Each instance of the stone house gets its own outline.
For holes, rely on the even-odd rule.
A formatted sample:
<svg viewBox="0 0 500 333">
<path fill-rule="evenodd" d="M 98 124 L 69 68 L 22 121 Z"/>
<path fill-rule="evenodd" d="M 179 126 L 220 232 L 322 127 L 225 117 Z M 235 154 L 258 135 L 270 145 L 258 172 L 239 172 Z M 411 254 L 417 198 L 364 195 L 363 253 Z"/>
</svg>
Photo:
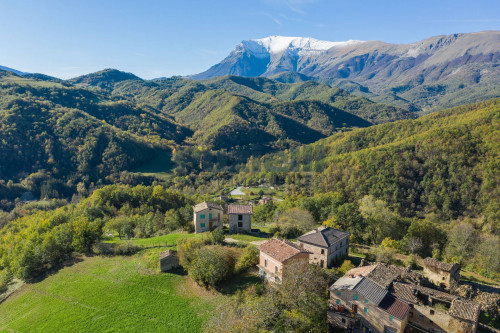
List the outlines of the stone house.
<svg viewBox="0 0 500 333">
<path fill-rule="evenodd" d="M 249 205 L 228 205 L 227 211 L 229 218 L 229 229 L 231 233 L 237 233 L 244 232 L 251 233 L 251 217 L 253 213 L 253 206 Z"/>
<path fill-rule="evenodd" d="M 293 264 L 297 263 L 299 264 L 308 265 L 310 252 L 289 241 L 274 238 L 262 244 L 258 248 L 260 251 L 259 266 L 258 264 L 260 277 L 271 282 L 280 283 L 286 276 L 288 267 Z"/>
<path fill-rule="evenodd" d="M 433 258 L 428 257 L 423 260 L 424 274 L 431 282 L 437 286 L 444 288 L 451 289 L 459 285 L 460 275 L 460 264 L 451 264 L 442 262 L 437 260 Z"/>
<path fill-rule="evenodd" d="M 327 227 L 320 227 L 297 238 L 298 244 L 305 249 L 311 252 L 310 259 L 310 263 L 329 268 L 333 266 L 333 264 L 341 258 L 348 255 L 350 233 Z"/>
<path fill-rule="evenodd" d="M 350 270 L 330 288 L 330 309 L 328 317 L 331 324 L 339 327 L 350 328 L 368 329 L 375 332 L 398 332 L 404 329 L 405 321 L 402 317 L 400 311 L 397 315 L 391 311 L 399 311 L 404 308 L 399 302 L 406 303 L 409 308 L 406 322 L 411 325 L 411 331 L 443 332 L 471 333 L 477 330 L 480 307 L 477 303 L 437 290 L 417 285 L 414 281 L 423 281 L 423 275 L 402 268 L 383 264 L 359 267 Z M 363 305 L 369 309 L 360 311 L 359 303 L 353 302 L 360 300 L 361 294 L 363 298 Z M 384 311 L 392 315 L 388 322 Z M 419 275 L 422 279 L 416 279 L 415 274 Z M 369 316 L 370 311 L 376 315 Z M 382 297 L 388 297 L 384 302 Z M 369 307 L 373 303 L 373 310 Z"/>
<path fill-rule="evenodd" d="M 263 196 L 259 201 L 259 203 L 260 205 L 267 204 L 267 203 L 272 201 L 272 198 L 271 198 L 267 196 Z"/>
<path fill-rule="evenodd" d="M 193 206 L 194 216 L 194 221 L 195 233 L 199 233 L 213 230 L 216 228 L 222 228 L 223 224 L 223 208 L 218 204 L 210 202 L 205 201 L 201 203 Z"/>
<path fill-rule="evenodd" d="M 471 333 L 476 332 L 480 313 L 480 305 L 476 303 L 445 292 L 425 287 L 403 282 L 394 282 L 393 289 L 393 294 L 397 297 L 406 301 L 410 304 L 409 323 L 421 329 L 429 332 L 442 333 L 448 332 L 463 333 Z"/>
<path fill-rule="evenodd" d="M 172 250 L 166 250 L 168 251 L 161 252 L 159 256 L 160 270 L 161 272 L 165 272 L 178 267 L 180 266 L 179 261 L 179 259 L 177 255 L 177 252 Z"/>
<path fill-rule="evenodd" d="M 347 274 L 335 282 L 329 289 L 330 293 L 328 317 L 329 322 L 334 326 L 346 329 L 356 329 L 365 332 L 404 333 L 407 324 L 410 308 L 408 304 L 390 294 L 389 290 L 381 286 L 374 281 L 366 277 L 360 276 L 353 276 Z"/>
</svg>

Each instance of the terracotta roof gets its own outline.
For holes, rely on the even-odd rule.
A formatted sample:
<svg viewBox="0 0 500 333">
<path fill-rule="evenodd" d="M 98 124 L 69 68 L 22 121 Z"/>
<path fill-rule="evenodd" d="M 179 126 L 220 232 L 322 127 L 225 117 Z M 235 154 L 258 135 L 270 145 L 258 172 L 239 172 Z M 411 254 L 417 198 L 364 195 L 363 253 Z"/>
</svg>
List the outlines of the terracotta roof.
<svg viewBox="0 0 500 333">
<path fill-rule="evenodd" d="M 456 267 L 460 267 L 459 266 L 458 264 L 452 264 L 439 261 L 433 258 L 428 257 L 424 259 L 424 266 L 429 267 L 435 268 L 443 271 L 450 272 Z"/>
<path fill-rule="evenodd" d="M 453 301 L 454 299 L 458 299 L 458 297 L 445 292 L 425 287 L 412 284 L 398 282 L 394 282 L 393 287 L 395 296 L 399 298 L 403 299 L 412 303 L 418 303 L 419 301 L 417 297 L 418 293 L 427 295 L 432 297 L 438 299 L 449 302 Z"/>
<path fill-rule="evenodd" d="M 203 202 L 198 204 L 194 206 L 193 207 L 194 212 L 196 212 L 204 210 L 210 208 L 214 209 L 223 210 L 222 206 L 218 204 L 210 202 L 205 201 Z"/>
<path fill-rule="evenodd" d="M 376 283 L 385 288 L 389 288 L 393 281 L 400 277 L 402 274 L 402 270 L 397 267 L 391 265 L 377 264 L 375 268 L 371 272 L 367 274 L 366 278 L 367 277 Z"/>
<path fill-rule="evenodd" d="M 310 254 L 310 252 L 301 248 L 290 241 L 273 238 L 257 247 L 258 249 L 266 254 L 279 261 L 279 262 L 283 262 L 301 253 L 305 253 Z"/>
<path fill-rule="evenodd" d="M 351 235 L 347 232 L 346 232 L 328 227 L 320 227 L 297 238 L 297 240 L 322 247 L 326 247 L 327 248 L 333 245 L 339 241 Z"/>
<path fill-rule="evenodd" d="M 391 295 L 387 295 L 381 302 L 378 306 L 381 308 L 388 312 L 388 313 L 401 320 L 405 320 L 409 313 L 410 309 L 409 305 L 405 302 L 398 299 Z"/>
<path fill-rule="evenodd" d="M 388 293 L 388 291 L 379 285 L 367 278 L 363 278 L 362 281 L 357 284 L 353 289 L 361 294 L 367 299 L 371 301 L 377 305 L 379 305 L 384 298 Z"/>
<path fill-rule="evenodd" d="M 416 297 L 419 293 L 427 295 L 433 298 L 445 301 L 450 303 L 449 314 L 458 318 L 473 321 L 477 321 L 480 305 L 471 301 L 462 299 L 457 296 L 426 287 L 405 283 L 395 282 L 393 286 L 394 290 L 393 292 L 396 297 L 407 301 L 411 303 L 418 303 L 421 301 Z"/>
<path fill-rule="evenodd" d="M 253 214 L 253 206 L 251 205 L 229 205 L 228 204 L 227 209 L 228 214 Z"/>
<path fill-rule="evenodd" d="M 357 276 L 366 276 L 378 265 L 370 265 L 368 266 L 363 266 L 354 268 L 348 271 L 347 271 L 345 275 L 348 276 L 354 277 Z"/>
<path fill-rule="evenodd" d="M 452 301 L 449 313 L 453 316 L 468 320 L 474 321 L 478 320 L 479 311 L 480 309 L 480 305 L 474 302 L 460 299 L 455 299 L 457 300 Z"/>
<path fill-rule="evenodd" d="M 169 256 L 176 256 L 177 254 L 177 252 L 173 250 L 167 250 L 165 251 L 160 253 L 159 258 L 160 259 L 161 259 L 165 258 Z"/>
<path fill-rule="evenodd" d="M 397 267 L 380 263 L 378 263 L 373 265 L 354 268 L 346 272 L 346 275 L 353 276 L 363 276 L 368 278 L 382 287 L 388 289 L 392 282 L 404 274 L 403 270 Z"/>
</svg>

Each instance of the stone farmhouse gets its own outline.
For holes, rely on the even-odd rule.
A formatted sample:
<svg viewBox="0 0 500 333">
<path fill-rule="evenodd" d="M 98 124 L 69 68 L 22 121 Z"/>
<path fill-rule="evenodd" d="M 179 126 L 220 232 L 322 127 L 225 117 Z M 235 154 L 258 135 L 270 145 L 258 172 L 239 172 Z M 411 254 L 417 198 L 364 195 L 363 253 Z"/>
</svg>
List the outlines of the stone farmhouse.
<svg viewBox="0 0 500 333">
<path fill-rule="evenodd" d="M 210 231 L 214 230 L 216 228 L 222 228 L 223 224 L 223 208 L 218 204 L 210 202 L 205 201 L 201 203 L 193 206 L 194 216 L 194 221 L 195 233 Z"/>
<path fill-rule="evenodd" d="M 289 241 L 274 238 L 258 246 L 260 253 L 259 266 L 258 264 L 260 277 L 271 282 L 280 283 L 287 276 L 287 269 L 290 265 L 298 263 L 299 264 L 308 265 L 310 252 Z"/>
<path fill-rule="evenodd" d="M 466 333 L 476 332 L 480 311 L 480 305 L 471 301 L 462 299 L 448 293 L 425 287 L 401 282 L 394 282 L 393 289 L 393 294 L 397 297 L 409 303 L 410 307 L 409 323 L 419 328 L 430 332 L 443 333 L 447 332 Z"/>
<path fill-rule="evenodd" d="M 418 285 L 412 281 L 424 281 L 421 275 L 403 268 L 381 264 L 361 267 L 352 269 L 330 287 L 330 296 L 328 318 L 331 325 L 348 329 L 357 329 L 367 332 L 400 332 L 411 331 L 472 333 L 476 331 L 479 315 L 479 304 L 444 292 Z M 420 279 L 414 275 L 420 275 Z"/>
<path fill-rule="evenodd" d="M 424 271 L 424 275 L 433 283 L 437 286 L 443 288 L 452 289 L 459 285 L 460 273 L 460 264 L 451 264 L 442 262 L 437 260 L 429 257 L 424 259 L 423 263 Z"/>
<path fill-rule="evenodd" d="M 251 217 L 253 213 L 253 206 L 249 205 L 227 205 L 227 211 L 229 218 L 229 231 L 232 233 L 237 233 L 244 232 L 251 233 Z"/>
<path fill-rule="evenodd" d="M 327 227 L 320 227 L 297 238 L 298 244 L 303 248 L 311 252 L 310 259 L 310 263 L 329 268 L 333 266 L 334 263 L 343 257 L 348 255 L 350 233 Z"/>
<path fill-rule="evenodd" d="M 161 272 L 165 272 L 178 267 L 180 266 L 179 261 L 179 259 L 177 255 L 177 252 L 172 250 L 166 250 L 168 251 L 161 252 L 159 256 L 160 270 Z"/>
</svg>

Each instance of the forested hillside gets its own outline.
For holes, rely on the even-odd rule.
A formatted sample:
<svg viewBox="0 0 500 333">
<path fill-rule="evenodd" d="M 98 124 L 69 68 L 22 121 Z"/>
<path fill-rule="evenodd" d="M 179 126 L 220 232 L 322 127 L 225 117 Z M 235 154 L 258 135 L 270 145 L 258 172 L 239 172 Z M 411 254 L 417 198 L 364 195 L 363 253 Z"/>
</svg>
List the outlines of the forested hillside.
<svg viewBox="0 0 500 333">
<path fill-rule="evenodd" d="M 313 142 L 337 132 L 372 124 L 356 116 L 351 106 L 343 107 L 325 99 L 302 96 L 278 99 L 270 94 L 262 93 L 270 98 L 266 101 L 262 96 L 245 94 L 180 78 L 145 81 L 132 74 L 113 70 L 104 70 L 66 81 L 38 74 L 21 76 L 5 71 L 0 72 L 0 156 L 5 162 L 0 165 L 0 202 L 3 209 L 11 209 L 15 199 L 28 192 L 36 198 L 69 198 L 76 193 L 84 194 L 91 188 L 118 181 L 133 184 L 153 181 L 130 173 L 123 175 L 124 171 L 144 170 L 150 163 L 162 170 L 176 168 L 178 176 L 201 172 L 208 163 L 226 171 L 228 166 L 243 162 L 249 157 Z M 385 107 L 371 102 L 358 106 L 357 111 L 379 108 L 382 113 Z M 359 99 L 335 88 L 342 101 L 355 101 Z M 269 84 L 279 85 L 283 91 L 292 88 L 278 82 L 269 80 Z M 175 154 L 172 164 L 167 160 L 173 150 Z M 197 156 L 201 152 L 208 156 Z"/>
<path fill-rule="evenodd" d="M 445 110 L 414 120 L 407 120 L 334 135 L 313 144 L 251 160 L 234 179 L 236 183 L 256 184 L 260 181 L 286 182 L 292 191 L 308 195 L 318 191 L 340 191 L 354 201 L 368 195 L 385 200 L 403 216 L 423 217 L 433 215 L 442 221 L 464 217 L 479 217 L 484 219 L 485 227 L 498 233 L 500 226 L 500 195 L 500 160 L 498 155 L 500 150 L 500 100 L 496 100 Z"/>
</svg>

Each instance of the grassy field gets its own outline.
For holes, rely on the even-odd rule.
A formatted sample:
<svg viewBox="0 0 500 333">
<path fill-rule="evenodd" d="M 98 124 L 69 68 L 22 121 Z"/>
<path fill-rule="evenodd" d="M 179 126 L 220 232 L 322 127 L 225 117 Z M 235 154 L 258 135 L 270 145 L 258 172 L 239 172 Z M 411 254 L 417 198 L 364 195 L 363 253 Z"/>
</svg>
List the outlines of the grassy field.
<svg viewBox="0 0 500 333">
<path fill-rule="evenodd" d="M 199 332 L 204 322 L 208 319 L 213 308 L 225 301 L 227 297 L 219 293 L 206 291 L 193 284 L 187 276 L 167 273 L 159 273 L 151 269 L 152 263 L 144 262 L 152 258 L 158 258 L 156 253 L 144 251 L 132 257 L 85 257 L 79 262 L 64 268 L 40 282 L 25 285 L 12 296 L 0 305 L 0 331 L 45 332 Z"/>
<path fill-rule="evenodd" d="M 258 237 L 250 235 L 242 234 L 233 234 L 225 236 L 239 241 L 247 242 L 258 241 L 266 240 L 269 238 Z"/>
<path fill-rule="evenodd" d="M 171 233 L 171 234 L 160 236 L 148 238 L 137 238 L 129 240 L 131 242 L 137 245 L 146 247 L 159 246 L 167 246 L 171 248 L 175 248 L 178 240 L 184 238 L 201 238 L 208 237 L 208 234 L 200 234 L 178 233 Z M 113 237 L 107 237 L 102 241 L 105 243 L 120 243 L 128 241 L 115 236 Z"/>
</svg>

